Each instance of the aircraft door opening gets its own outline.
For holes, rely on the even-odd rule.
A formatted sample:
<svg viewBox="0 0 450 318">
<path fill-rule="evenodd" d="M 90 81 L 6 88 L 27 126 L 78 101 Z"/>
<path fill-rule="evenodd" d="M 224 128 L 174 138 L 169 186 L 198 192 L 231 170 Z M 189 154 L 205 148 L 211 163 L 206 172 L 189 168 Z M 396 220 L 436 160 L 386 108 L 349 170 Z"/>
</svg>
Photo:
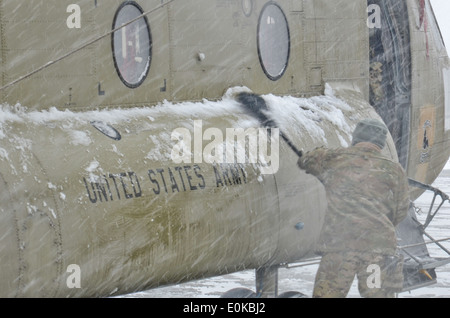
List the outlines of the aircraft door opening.
<svg viewBox="0 0 450 318">
<path fill-rule="evenodd" d="M 381 27 L 370 28 L 370 102 L 388 126 L 394 140 L 397 150 L 400 163 L 406 170 L 409 154 L 409 145 L 411 106 L 411 93 L 412 89 L 411 68 L 412 63 L 410 45 L 410 34 L 408 12 L 406 2 L 401 0 L 388 1 L 378 0 L 368 0 L 368 5 L 377 5 L 381 11 Z"/>
</svg>

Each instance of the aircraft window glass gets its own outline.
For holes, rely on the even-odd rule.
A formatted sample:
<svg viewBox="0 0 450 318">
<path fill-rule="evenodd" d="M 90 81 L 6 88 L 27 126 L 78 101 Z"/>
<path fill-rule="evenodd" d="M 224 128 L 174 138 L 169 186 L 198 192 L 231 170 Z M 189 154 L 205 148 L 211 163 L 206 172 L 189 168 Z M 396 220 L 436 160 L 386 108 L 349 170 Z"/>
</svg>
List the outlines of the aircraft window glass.
<svg viewBox="0 0 450 318">
<path fill-rule="evenodd" d="M 258 52 L 261 65 L 268 78 L 275 81 L 282 77 L 287 68 L 290 52 L 290 33 L 286 17 L 280 6 L 273 2 L 269 2 L 263 8 L 259 19 L 258 30 Z"/>
<path fill-rule="evenodd" d="M 112 37 L 112 46 L 115 65 L 119 76 L 124 84 L 128 87 L 135 88 L 141 85 L 144 81 L 150 68 L 152 51 L 152 42 L 149 24 L 145 16 L 126 26 L 115 32 Z M 143 12 L 142 8 L 137 3 L 130 1 L 126 1 L 119 8 L 114 19 L 113 30 L 140 16 Z"/>
</svg>

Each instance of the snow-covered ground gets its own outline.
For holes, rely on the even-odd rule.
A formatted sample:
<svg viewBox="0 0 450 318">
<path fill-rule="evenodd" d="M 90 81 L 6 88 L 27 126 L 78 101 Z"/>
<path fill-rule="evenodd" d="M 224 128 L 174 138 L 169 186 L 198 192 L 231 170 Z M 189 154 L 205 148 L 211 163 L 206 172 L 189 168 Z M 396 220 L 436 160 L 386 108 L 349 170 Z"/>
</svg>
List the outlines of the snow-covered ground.
<svg viewBox="0 0 450 318">
<path fill-rule="evenodd" d="M 254 271 L 250 270 L 193 282 L 161 288 L 134 294 L 128 296 L 132 297 L 153 298 L 217 298 L 227 291 L 239 287 L 244 287 L 254 290 Z M 311 296 L 313 288 L 315 275 L 318 265 L 309 265 L 309 266 L 286 269 L 279 269 L 279 293 L 290 291 L 298 291 L 303 293 L 308 296 Z M 409 292 L 399 294 L 399 298 L 450 298 L 450 264 L 437 269 L 437 283 L 426 287 Z M 427 230 L 429 234 L 437 240 L 450 237 L 450 202 L 447 201 L 443 206 Z M 450 195 L 450 161 L 439 177 L 433 185 L 444 192 Z M 417 216 L 421 222 L 425 219 L 432 196 L 428 191 L 416 201 L 416 205 L 422 208 L 423 213 Z M 431 257 L 447 257 L 449 256 L 434 244 L 430 244 L 428 247 Z M 355 279 L 355 281 L 349 293 L 349 298 L 355 298 L 360 297 Z M 450 241 L 441 243 L 448 249 L 450 249 Z"/>
<path fill-rule="evenodd" d="M 418 297 L 422 298 L 429 297 L 436 298 L 434 297 L 450 298 L 450 264 L 437 269 L 437 284 L 407 293 L 400 294 L 400 297 L 408 298 L 409 297 Z M 443 206 L 430 225 L 427 231 L 431 236 L 437 240 L 446 238 L 450 236 L 450 202 L 447 201 Z M 433 186 L 441 190 L 447 194 L 450 194 L 450 161 L 445 167 L 439 178 L 435 182 Z M 432 196 L 428 192 L 416 201 L 417 206 L 422 206 L 423 213 L 417 217 L 422 221 L 425 220 L 429 205 Z M 431 256 L 438 257 L 449 257 L 446 253 L 434 244 L 429 244 L 428 249 Z M 445 248 L 450 250 L 450 241 L 441 243 Z M 440 199 L 437 199 L 436 203 L 440 203 Z"/>
</svg>

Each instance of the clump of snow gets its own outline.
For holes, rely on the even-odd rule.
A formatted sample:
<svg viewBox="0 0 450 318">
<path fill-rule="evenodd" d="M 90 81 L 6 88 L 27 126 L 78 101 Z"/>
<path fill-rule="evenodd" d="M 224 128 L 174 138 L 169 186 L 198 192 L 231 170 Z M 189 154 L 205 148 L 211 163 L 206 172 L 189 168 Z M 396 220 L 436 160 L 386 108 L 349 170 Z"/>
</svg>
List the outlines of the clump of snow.
<svg viewBox="0 0 450 318">
<path fill-rule="evenodd" d="M 92 161 L 86 169 L 87 172 L 94 172 L 99 166 L 99 162 L 97 160 L 93 160 L 95 161 Z"/>
<path fill-rule="evenodd" d="M 89 181 L 92 182 L 97 182 L 98 175 L 101 175 L 101 171 L 100 164 L 97 160 L 94 160 L 90 162 L 88 167 L 84 169 L 89 173 Z M 100 171 L 100 173 L 97 172 Z"/>
<path fill-rule="evenodd" d="M 4 148 L 0 148 L 0 158 L 9 160 L 8 155 L 8 153 Z"/>
<path fill-rule="evenodd" d="M 331 97 L 335 97 L 334 92 L 331 86 L 327 83 L 325 85 L 325 92 L 324 90 L 325 96 Z"/>
<path fill-rule="evenodd" d="M 91 139 L 86 132 L 77 130 L 72 130 L 74 131 L 70 131 L 71 139 L 71 144 L 75 145 L 79 145 L 88 146 L 90 145 L 92 141 Z"/>
<path fill-rule="evenodd" d="M 328 143 L 327 137 L 324 128 L 331 123 L 336 129 L 340 133 L 338 138 L 341 140 L 341 145 L 348 144 L 340 134 L 346 135 L 348 139 L 351 138 L 353 127 L 347 122 L 349 117 L 344 114 L 352 110 L 348 104 L 333 96 L 320 96 L 308 98 L 299 98 L 290 96 L 280 97 L 272 95 L 266 95 L 265 98 L 271 110 L 271 117 L 276 120 L 278 126 L 282 128 L 287 127 L 301 127 L 300 135 L 308 136 L 316 142 L 324 144 Z"/>
</svg>

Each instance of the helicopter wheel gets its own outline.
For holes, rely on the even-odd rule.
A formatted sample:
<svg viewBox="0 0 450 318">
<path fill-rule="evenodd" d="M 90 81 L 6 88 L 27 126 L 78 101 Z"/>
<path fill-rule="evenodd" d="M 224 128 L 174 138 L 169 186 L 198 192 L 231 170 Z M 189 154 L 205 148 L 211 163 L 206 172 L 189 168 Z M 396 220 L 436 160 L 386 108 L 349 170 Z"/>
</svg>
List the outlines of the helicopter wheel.
<svg viewBox="0 0 450 318">
<path fill-rule="evenodd" d="M 304 294 L 299 292 L 293 291 L 287 291 L 289 292 L 285 292 L 277 296 L 279 297 L 276 298 L 306 298 L 308 297 Z"/>
<path fill-rule="evenodd" d="M 256 298 L 256 293 L 249 289 L 243 288 L 236 288 L 231 290 L 230 290 L 225 293 L 220 297 L 222 298 Z"/>
</svg>

